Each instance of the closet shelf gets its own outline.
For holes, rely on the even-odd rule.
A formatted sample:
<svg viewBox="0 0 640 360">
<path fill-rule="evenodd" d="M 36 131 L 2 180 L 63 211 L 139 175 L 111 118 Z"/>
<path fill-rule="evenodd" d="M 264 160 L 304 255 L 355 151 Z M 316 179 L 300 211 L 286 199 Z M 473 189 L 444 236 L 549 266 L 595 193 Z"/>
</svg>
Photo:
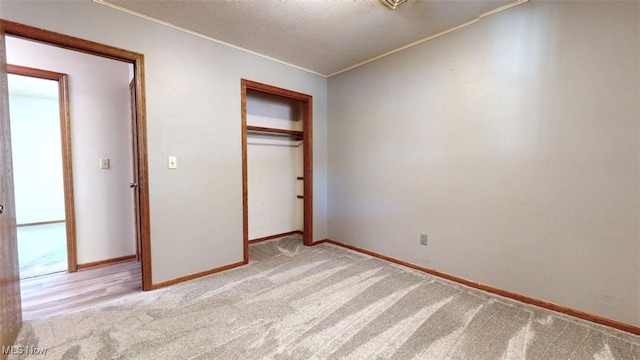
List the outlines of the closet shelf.
<svg viewBox="0 0 640 360">
<path fill-rule="evenodd" d="M 258 133 L 267 133 L 277 135 L 287 136 L 292 137 L 296 139 L 303 139 L 303 132 L 301 131 L 281 129 L 265 127 L 247 125 L 247 132 Z"/>
</svg>

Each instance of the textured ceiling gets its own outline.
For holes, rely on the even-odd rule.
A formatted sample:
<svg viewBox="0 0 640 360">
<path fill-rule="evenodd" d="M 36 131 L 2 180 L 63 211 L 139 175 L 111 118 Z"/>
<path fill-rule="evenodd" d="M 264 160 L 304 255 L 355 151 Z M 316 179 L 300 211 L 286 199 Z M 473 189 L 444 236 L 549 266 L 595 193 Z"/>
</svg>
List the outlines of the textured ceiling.
<svg viewBox="0 0 640 360">
<path fill-rule="evenodd" d="M 323 75 L 329 75 L 477 18 L 482 14 L 513 2 L 516 0 L 469 0 L 463 1 L 441 0 L 411 0 L 395 10 L 390 10 L 378 0 L 354 0 L 350 1 L 332 0 L 253 0 L 227 1 L 217 0 L 93 0 L 105 3 L 186 29 Z"/>
</svg>

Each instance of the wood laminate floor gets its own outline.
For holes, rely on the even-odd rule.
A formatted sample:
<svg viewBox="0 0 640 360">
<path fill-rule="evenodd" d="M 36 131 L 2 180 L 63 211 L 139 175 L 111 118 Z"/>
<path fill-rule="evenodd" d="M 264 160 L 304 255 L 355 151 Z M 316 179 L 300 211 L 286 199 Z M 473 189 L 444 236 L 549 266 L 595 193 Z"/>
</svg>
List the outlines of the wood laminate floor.
<svg viewBox="0 0 640 360">
<path fill-rule="evenodd" d="M 141 267 L 139 261 L 129 261 L 121 263 L 83 270 L 74 273 L 62 272 L 21 280 L 23 321 L 29 321 L 69 312 L 75 311 L 103 303 L 136 292 L 142 291 L 141 276 Z"/>
</svg>

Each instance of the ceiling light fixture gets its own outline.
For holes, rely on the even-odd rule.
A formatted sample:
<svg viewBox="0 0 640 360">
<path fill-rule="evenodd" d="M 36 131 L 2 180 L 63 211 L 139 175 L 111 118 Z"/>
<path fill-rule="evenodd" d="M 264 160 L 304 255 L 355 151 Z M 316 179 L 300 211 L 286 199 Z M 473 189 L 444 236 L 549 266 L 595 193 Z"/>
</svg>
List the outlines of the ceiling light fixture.
<svg viewBox="0 0 640 360">
<path fill-rule="evenodd" d="M 409 0 L 380 0 L 382 3 L 390 9 L 393 10 L 395 9 L 399 6 L 407 2 Z"/>
</svg>

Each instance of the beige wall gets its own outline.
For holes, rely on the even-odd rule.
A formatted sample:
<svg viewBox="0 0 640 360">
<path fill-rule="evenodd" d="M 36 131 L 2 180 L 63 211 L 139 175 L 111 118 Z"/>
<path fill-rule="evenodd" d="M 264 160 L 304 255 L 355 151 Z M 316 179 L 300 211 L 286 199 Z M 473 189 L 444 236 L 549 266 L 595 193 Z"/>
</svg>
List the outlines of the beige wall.
<svg viewBox="0 0 640 360">
<path fill-rule="evenodd" d="M 131 126 L 129 90 L 129 64 L 15 38 L 8 37 L 6 42 L 8 63 L 68 74 L 75 215 L 76 225 L 77 263 L 82 264 L 136 254 L 132 190 L 128 186 L 132 179 Z M 99 169 L 99 158 L 110 158 L 110 169 Z"/>
<path fill-rule="evenodd" d="M 244 78 L 308 94 L 314 96 L 314 200 L 314 240 L 326 238 L 326 79 L 282 64 L 171 29 L 88 1 L 3 1 L 1 18 L 11 20 L 142 53 L 145 57 L 151 221 L 152 275 L 155 283 L 241 261 L 243 257 L 240 79 Z M 178 157 L 178 170 L 167 170 L 167 158 L 170 154 Z"/>
<path fill-rule="evenodd" d="M 239 78 L 243 77 L 314 95 L 314 240 L 327 237 L 327 205 L 330 212 L 328 237 L 459 276 L 640 326 L 639 160 L 639 72 L 638 3 L 628 2 L 532 2 L 486 18 L 474 25 L 330 79 L 328 92 L 323 78 L 157 25 L 89 2 L 33 2 L 1 1 L 0 17 L 144 53 L 146 57 L 153 272 L 155 283 L 241 260 L 242 252 Z M 166 155 L 178 155 L 180 169 L 171 172 L 166 169 Z M 429 233 L 429 247 L 418 246 L 418 233 Z M 331 118 L 327 135 L 327 92 L 330 96 Z"/>
<path fill-rule="evenodd" d="M 639 4 L 635 2 L 531 2 L 485 18 L 473 25 L 329 79 L 329 238 L 489 285 L 635 325 L 640 325 L 639 148 L 639 71 L 640 57 Z M 429 246 L 419 246 L 419 233 L 429 234 Z"/>
</svg>

